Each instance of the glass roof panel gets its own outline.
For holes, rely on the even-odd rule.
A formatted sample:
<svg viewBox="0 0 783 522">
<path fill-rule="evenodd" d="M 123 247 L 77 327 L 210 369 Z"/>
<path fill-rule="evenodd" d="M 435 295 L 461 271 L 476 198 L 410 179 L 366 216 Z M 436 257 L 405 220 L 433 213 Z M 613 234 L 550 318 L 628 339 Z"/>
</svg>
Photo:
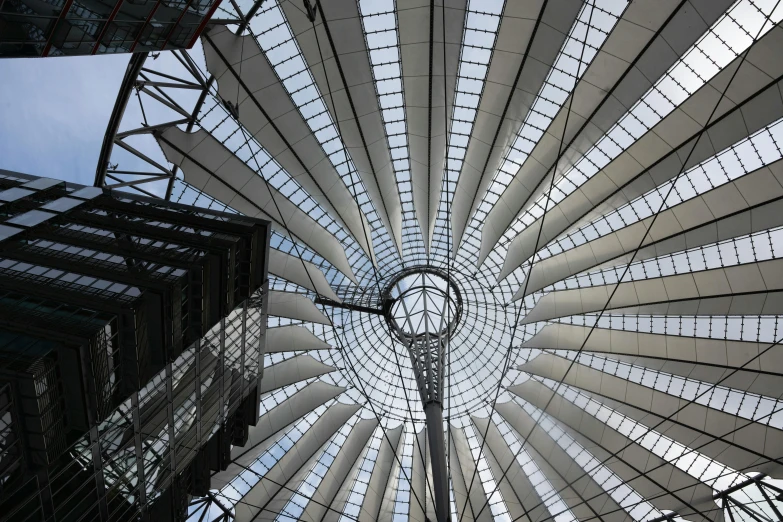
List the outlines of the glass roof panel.
<svg viewBox="0 0 783 522">
<path fill-rule="evenodd" d="M 458 246 L 451 227 L 458 181 L 476 173 L 468 168 L 473 143 L 491 148 L 494 131 L 484 120 L 502 115 L 483 111 L 503 23 L 517 23 L 515 8 L 528 7 L 530 28 L 545 18 L 541 2 L 448 0 L 442 19 L 450 29 L 455 76 L 446 136 L 431 137 L 444 152 L 444 171 L 430 254 L 426 253 L 419 221 L 431 209 L 417 208 L 411 157 L 422 157 L 413 129 L 429 128 L 419 109 L 434 103 L 410 84 L 434 85 L 430 33 L 441 26 L 423 22 L 428 11 L 441 15 L 441 1 L 363 0 L 330 3 L 240 0 L 221 7 L 216 16 L 223 26 L 257 44 L 274 73 L 268 80 L 283 93 L 322 167 L 333 170 L 366 221 L 377 262 L 374 266 L 339 209 L 330 209 L 248 132 L 237 106 L 219 96 L 219 81 L 207 72 L 204 45 L 147 60 L 139 77 L 187 81 L 187 88 L 145 85 L 126 114 L 114 147 L 148 165 L 147 178 L 166 178 L 169 190 L 152 190 L 150 181 L 119 174 L 119 151 L 108 169 L 104 185 L 165 195 L 175 201 L 237 213 L 236 195 L 258 204 L 258 195 L 247 189 L 189 185 L 188 164 L 175 164 L 130 139 L 171 128 L 209 134 L 307 216 L 337 242 L 357 280 L 354 284 L 324 258 L 334 254 L 302 237 L 294 242 L 281 227 L 272 233 L 271 248 L 332 287 L 329 297 L 304 287 L 292 269 L 269 273 L 269 290 L 289 292 L 328 318 L 327 325 L 293 318 L 285 311 L 270 309 L 268 325 L 301 337 L 287 347 L 272 346 L 262 360 L 267 370 L 284 363 L 308 376 L 307 364 L 334 370 L 268 391 L 262 398 L 260 416 L 290 405 L 309 384 L 339 385 L 336 395 L 275 430 L 262 454 L 211 499 L 193 499 L 189 520 L 242 519 L 241 508 L 250 504 L 248 494 L 282 458 L 288 474 L 274 498 L 275 520 L 300 520 L 320 501 L 332 520 L 433 518 L 433 473 L 414 459 L 433 456 L 419 382 L 424 361 L 442 373 L 442 409 L 450 518 L 510 520 L 515 509 L 541 513 L 540 521 L 576 522 L 586 511 L 574 484 L 593 480 L 595 502 L 617 507 L 616 516 L 642 521 L 698 519 L 684 506 L 674 513 L 662 498 L 679 490 L 648 496 L 639 481 L 625 480 L 605 441 L 593 440 L 588 425 L 572 425 L 560 411 L 516 395 L 514 385 L 540 386 L 563 406 L 575 405 L 590 421 L 716 493 L 716 505 L 705 512 L 704 521 L 767 522 L 779 518 L 780 444 L 783 440 L 783 400 L 764 379 L 782 379 L 778 322 L 783 310 L 778 272 L 783 232 L 783 173 L 780 169 L 783 103 L 744 77 L 735 113 L 745 117 L 683 172 L 642 172 L 629 179 L 610 179 L 612 193 L 594 192 L 600 172 L 642 146 L 655 163 L 666 154 L 645 141 L 651 129 L 673 115 L 722 74 L 729 83 L 732 60 L 754 54 L 749 61 L 771 90 L 781 73 L 775 61 L 783 11 L 777 0 L 660 3 L 656 0 L 559 0 L 557 33 L 546 64 L 522 48 L 534 65 L 519 69 L 538 83 L 530 89 L 476 195 Z M 348 149 L 340 130 L 371 116 L 380 121 L 375 138 L 365 149 L 388 152 L 395 202 L 401 208 L 401 256 L 358 167 L 360 149 Z M 613 79 L 590 91 L 591 74 L 610 58 L 632 64 L 641 55 L 634 37 L 657 34 L 672 49 L 681 49 L 608 118 L 594 108 L 611 103 Z M 747 425 L 725 430 L 716 421 L 699 428 L 699 444 L 656 422 L 693 423 L 695 419 L 664 418 L 655 402 L 638 414 L 622 390 L 632 386 L 676 405 L 699 407 L 708 415 L 727 415 Z M 694 282 L 720 269 L 753 269 L 759 276 L 726 285 L 717 308 L 706 308 L 707 294 L 667 287 L 659 300 L 620 284 L 657 284 L 664 278 L 683 276 Z M 557 118 L 572 104 L 587 109 L 551 191 L 526 168 L 558 153 Z M 354 113 L 334 103 L 351 81 L 322 71 L 339 62 L 345 71 L 354 60 L 367 65 L 364 96 L 372 114 Z M 102 288 L 102 281 L 9 259 L 0 261 L 0 270 L 131 296 L 136 288 Z M 343 469 L 345 481 L 333 483 L 337 454 L 366 418 L 379 423 Z M 313 448 L 305 448 L 329 408 L 347 404 L 359 407 Z M 521 409 L 533 419 L 531 432 L 518 432 L 500 412 L 502 405 Z M 417 351 L 410 338 L 435 333 L 446 339 L 443 353 Z M 682 350 L 710 343 L 721 360 L 681 361 Z M 748 382 L 708 372 L 732 368 L 729 355 L 751 352 L 737 370 Z M 588 370 L 608 384 L 598 392 L 573 376 Z M 144 441 L 150 460 L 161 460 L 159 438 Z M 323 40 L 322 8 L 326 10 L 335 47 Z M 638 336 L 614 354 L 614 335 Z M 709 450 L 730 440 L 739 457 Z M 545 440 L 565 461 L 538 451 Z M 297 20 L 315 13 L 315 33 Z M 517 463 L 525 477 L 505 476 L 511 463 Z M 525 186 L 525 201 L 510 201 L 517 186 Z M 684 34 L 681 27 L 709 27 L 704 34 Z M 709 111 L 730 94 L 719 94 L 702 109 Z M 500 238 L 487 253 L 481 237 Z M 53 242 L 30 244 L 35 248 L 67 248 Z M 418 8 L 420 16 L 401 26 L 399 21 Z M 444 337 L 440 324 L 459 317 Z M 411 62 L 406 45 L 422 46 Z M 68 253 L 89 260 L 92 253 L 83 249 Z M 544 309 L 551 321 L 530 322 Z M 313 56 L 327 50 L 327 66 Z M 179 119 L 163 118 L 162 104 Z M 419 78 L 405 67 L 422 67 Z M 478 419 L 491 419 L 491 432 Z M 567 482 L 556 470 L 570 470 Z M 389 449 L 390 436 L 401 441 Z"/>
</svg>

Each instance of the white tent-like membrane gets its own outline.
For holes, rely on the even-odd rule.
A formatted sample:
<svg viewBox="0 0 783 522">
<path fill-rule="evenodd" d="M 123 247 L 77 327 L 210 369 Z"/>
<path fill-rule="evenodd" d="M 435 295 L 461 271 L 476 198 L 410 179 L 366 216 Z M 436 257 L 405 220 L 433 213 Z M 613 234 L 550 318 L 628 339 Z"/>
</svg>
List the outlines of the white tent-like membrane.
<svg viewBox="0 0 783 522">
<path fill-rule="evenodd" d="M 269 293 L 262 298 L 269 312 L 260 415 L 244 447 L 233 447 L 229 468 L 213 472 L 211 495 L 191 501 L 189 520 L 421 521 L 783 521 L 783 142 L 783 1 L 762 0 L 268 0 L 222 4 L 195 49 L 162 54 L 133 77 L 144 114 L 125 109 L 104 184 L 267 219 L 273 223 Z M 135 175 L 119 170 L 133 158 Z"/>
</svg>

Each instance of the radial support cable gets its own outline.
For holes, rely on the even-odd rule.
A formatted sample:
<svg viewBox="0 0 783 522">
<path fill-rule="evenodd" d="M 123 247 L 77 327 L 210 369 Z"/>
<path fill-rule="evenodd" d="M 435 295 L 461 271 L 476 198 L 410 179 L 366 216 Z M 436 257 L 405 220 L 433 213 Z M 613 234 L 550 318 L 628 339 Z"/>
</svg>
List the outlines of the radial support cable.
<svg viewBox="0 0 783 522">
<path fill-rule="evenodd" d="M 381 423 L 381 418 L 375 409 L 371 399 L 364 389 L 358 374 L 355 369 L 355 368 L 342 344 L 340 337 L 336 333 L 335 338 L 340 345 L 340 350 L 344 357 L 350 369 L 356 376 L 361 388 L 359 391 L 365 399 L 377 420 L 378 420 L 380 426 L 384 437 L 391 448 L 393 456 L 400 468 L 406 479 L 410 482 L 410 479 L 405 471 L 405 469 L 400 461 L 396 451 Z M 313 287 L 316 288 L 315 284 L 309 272 L 306 268 L 305 262 L 300 251 L 298 246 L 294 240 L 293 244 L 297 255 L 305 270 L 305 272 Z M 211 41 L 208 35 L 204 36 L 210 44 L 225 62 L 225 59 L 222 54 Z M 332 330 L 337 332 L 330 314 L 325 314 L 332 328 Z M 424 508 L 422 503 L 415 491 L 412 491 L 413 495 L 420 507 Z M 272 195 L 272 200 L 282 220 L 282 215 L 274 198 Z M 284 221 L 283 223 L 285 228 L 290 237 L 294 238 Z M 363 223 L 363 232 L 365 235 L 366 240 L 367 238 L 367 233 L 365 225 Z M 240 124 L 240 128 L 247 139 L 249 139 L 246 135 L 244 130 Z M 265 184 L 269 187 L 268 181 L 262 176 Z M 321 295 L 316 291 L 315 293 L 321 298 L 326 297 Z M 331 89 L 327 86 L 327 88 L 331 97 Z M 375 269 L 376 279 L 378 278 L 377 269 Z M 319 52 L 321 52 L 319 43 L 318 42 Z M 412 413 L 409 408 L 410 415 L 412 415 Z M 260 171 L 260 168 L 257 164 L 257 167 Z M 356 197 L 354 193 L 354 198 L 356 201 Z M 257 159 L 253 158 L 257 163 Z M 314 18 L 312 18 L 313 22 L 314 25 Z M 399 368 L 399 362 L 398 364 L 398 370 Z"/>
<path fill-rule="evenodd" d="M 614 84 L 605 94 L 603 98 L 588 116 L 584 118 L 584 121 L 565 147 L 562 147 L 562 138 L 558 153 L 555 157 L 553 165 L 557 165 L 565 153 L 575 142 L 604 105 L 613 96 L 615 91 L 636 66 L 639 60 L 644 56 L 646 52 L 654 43 L 658 37 L 681 10 L 690 3 L 690 0 L 681 0 L 677 7 L 671 12 L 667 18 L 636 56 L 628 65 L 626 69 L 614 83 Z M 547 177 L 545 175 L 536 185 L 531 193 L 534 193 Z M 562 135 L 564 140 L 566 127 Z M 556 173 L 553 169 L 553 178 Z M 497 245 L 492 245 L 493 250 Z M 573 92 L 570 98 L 573 98 Z"/>
<path fill-rule="evenodd" d="M 602 515 L 608 516 L 618 512 L 633 508 L 647 502 L 651 502 L 669 493 L 663 491 L 662 493 L 643 498 L 639 501 L 628 504 L 621 508 L 606 512 Z M 548 516 L 540 519 L 536 522 L 547 522 L 556 520 L 557 517 L 565 513 L 563 510 L 559 512 L 552 513 Z M 732 470 L 717 476 L 716 479 L 726 477 L 726 476 L 747 471 L 747 468 L 740 470 Z M 678 492 L 692 488 L 691 484 L 671 490 L 671 492 Z M 585 499 L 587 502 L 594 500 L 603 495 L 605 493 L 601 493 Z M 513 519 L 511 522 L 518 522 L 524 518 L 522 515 Z M 580 522 L 588 522 L 593 520 L 593 517 L 585 519 L 581 519 Z M 719 508 L 702 511 L 702 513 L 707 513 L 715 511 Z M 623 483 L 611 489 L 611 491 L 623 486 Z M 664 518 L 660 517 L 653 520 L 667 520 Z M 578 506 L 583 504 L 583 501 L 576 504 Z M 754 504 L 764 502 L 762 501 L 753 502 Z M 572 482 L 569 482 L 568 486 L 572 486 Z M 679 517 L 679 514 L 674 514 L 675 517 Z M 541 501 L 536 507 L 542 505 Z M 783 501 L 783 497 L 779 500 Z"/>
<path fill-rule="evenodd" d="M 248 94 L 248 98 L 268 122 L 269 127 L 277 134 L 285 148 L 277 154 L 288 151 L 301 167 L 303 172 L 311 179 L 315 187 L 323 196 L 326 202 L 336 214 L 334 218 L 345 226 L 346 231 L 358 244 L 358 239 L 351 229 L 345 224 L 345 220 L 337 210 L 340 206 L 333 204 L 328 195 L 329 191 L 322 187 L 323 181 L 319 182 L 300 155 L 294 149 L 292 144 L 281 129 L 279 122 L 275 124 L 275 118 L 271 117 L 256 97 L 241 75 L 234 67 L 224 54 L 213 41 L 209 34 L 204 34 L 203 38 L 208 43 L 215 53 L 226 66 L 228 70 L 237 82 L 237 97 L 241 88 Z M 360 248 L 373 264 L 372 243 L 367 243 L 365 252 L 360 243 Z M 237 121 L 238 127 L 243 128 L 236 114 L 231 114 Z M 242 47 L 240 65 L 244 60 L 244 45 Z M 357 212 L 361 215 L 361 208 L 355 198 L 357 206 Z M 364 228 L 364 220 L 360 219 Z M 260 166 L 257 172 L 261 172 Z"/>
<path fill-rule="evenodd" d="M 326 19 L 324 15 L 319 1 L 311 6 L 309 1 L 305 4 L 308 11 L 307 15 L 311 22 L 322 67 L 326 83 L 327 91 L 335 111 L 335 119 L 339 120 L 337 106 L 334 102 L 333 93 L 325 66 L 322 49 L 315 24 L 315 18 L 320 10 L 322 21 L 330 41 L 332 52 L 339 68 L 342 82 L 350 101 L 351 100 L 348 87 L 340 65 L 338 56 L 328 28 Z M 395 359 L 401 385 L 406 404 L 406 408 L 413 423 L 413 414 L 407 392 L 404 382 L 399 358 L 396 350 L 392 349 Z M 380 278 L 377 267 L 372 264 L 375 283 L 379 296 L 383 294 L 380 283 Z M 424 504 L 418 499 L 418 495 L 411 489 L 422 510 L 426 512 L 426 490 L 424 497 Z M 430 490 L 430 494 L 434 496 L 428 477 L 425 473 L 425 487 Z M 412 485 L 412 482 L 405 471 L 404 467 L 399 467 L 408 483 Z M 352 114 L 361 133 L 361 127 L 354 109 Z M 425 468 L 424 457 L 425 453 L 419 445 L 419 453 Z M 365 241 L 369 242 L 366 227 L 363 223 L 363 231 L 365 235 Z M 418 446 L 418 437 L 413 436 L 413 444 Z M 391 329 L 388 323 L 386 327 L 391 340 Z M 358 198 L 354 190 L 353 196 L 358 206 Z M 392 451 L 396 454 L 396 450 L 392 447 Z M 364 144 L 364 138 L 362 133 L 362 140 Z M 353 109 L 352 100 L 351 105 Z"/>
<path fill-rule="evenodd" d="M 342 82 L 345 89 L 345 94 L 348 100 L 352 115 L 356 123 L 358 132 L 363 146 L 365 150 L 373 177 L 380 190 L 380 186 L 375 168 L 355 106 L 353 98 L 349 89 L 339 56 L 333 40 L 332 34 L 322 8 L 320 0 L 316 0 L 313 10 L 311 21 L 313 25 L 313 30 L 318 48 L 325 79 L 335 113 L 335 118 L 339 123 L 339 118 L 337 115 L 337 106 L 334 102 L 324 61 L 315 25 L 315 18 L 317 11 L 321 11 L 321 17 L 324 29 Z M 383 211 L 386 215 L 390 223 L 390 228 L 389 232 L 395 245 L 400 245 L 400 250 L 402 247 L 402 241 L 397 242 L 390 216 L 386 204 L 385 199 L 381 196 L 380 200 L 383 207 Z M 400 257 L 402 260 L 402 251 L 399 250 Z M 402 263 L 404 268 L 404 259 Z"/>
<path fill-rule="evenodd" d="M 293 496 L 298 493 L 298 491 L 257 472 L 251 468 L 238 463 L 236 465 L 251 473 L 261 480 L 265 480 L 280 488 L 291 492 Z M 346 514 L 333 508 L 329 505 L 323 503 L 311 497 L 309 501 L 336 513 L 349 519 L 358 521 L 358 518 Z M 243 501 L 238 501 L 251 507 L 260 509 L 263 507 Z"/>
<path fill-rule="evenodd" d="M 429 46 L 428 109 L 427 175 L 427 196 L 426 233 L 422 230 L 425 241 L 425 249 L 428 260 L 431 255 L 431 249 L 432 239 L 429 225 L 430 216 L 431 184 L 430 170 L 432 162 L 431 156 L 432 152 L 432 106 L 433 74 L 434 20 L 434 14 L 435 0 L 430 0 L 429 35 Z M 444 60 L 444 84 L 446 79 L 446 64 Z M 444 98 L 444 112 L 446 101 Z M 443 7 L 445 10 L 445 2 Z"/>
<path fill-rule="evenodd" d="M 549 0 L 543 1 L 528 41 L 526 47 L 504 107 L 500 115 L 498 125 L 488 149 L 491 150 L 495 147 L 502 128 L 502 124 L 506 117 L 523 71 L 528 59 L 531 48 L 534 42 L 548 4 Z M 484 176 L 491 158 L 491 154 L 488 154 L 480 173 L 482 177 Z M 480 179 L 475 193 L 470 203 L 472 208 L 476 200 L 479 196 L 480 184 Z M 466 215 L 462 236 L 467 228 L 471 219 L 470 210 Z M 453 255 L 456 256 L 460 245 L 453 245 Z"/>
<path fill-rule="evenodd" d="M 359 391 L 366 401 L 379 424 L 384 438 L 392 449 L 392 454 L 400 468 L 404 474 L 404 469 L 401 462 L 391 441 L 382 425 L 382 419 L 375 409 L 369 396 L 364 389 L 362 384 Z M 358 384 L 362 382 L 359 377 L 359 375 L 349 358 L 340 338 L 336 333 L 337 330 L 330 314 L 326 313 L 324 314 L 330 326 L 335 333 L 335 338 L 339 345 L 339 350 L 348 364 L 349 369 L 353 372 L 357 379 Z M 293 241 L 293 236 L 283 220 L 284 227 L 286 231 L 291 238 L 298 257 L 313 288 L 317 288 L 304 260 L 296 241 Z M 271 191 L 273 202 L 282 220 L 282 215 Z M 414 491 L 414 497 L 421 507 L 423 505 Z M 249 137 L 245 134 L 245 130 L 240 126 L 244 137 L 249 140 Z M 316 290 L 315 290 L 316 295 L 322 298 L 325 297 Z M 268 181 L 262 177 L 268 189 L 269 189 Z M 261 169 L 256 162 L 257 169 Z M 257 161 L 254 156 L 254 161 Z"/>
<path fill-rule="evenodd" d="M 495 412 L 496 405 L 501 391 L 503 378 L 508 371 L 511 359 L 511 354 L 520 319 L 520 315 L 525 306 L 523 301 L 519 306 L 514 315 L 514 322 L 510 336 L 508 348 L 505 355 L 503 367 L 491 405 L 489 417 L 491 419 Z M 555 183 L 554 182 L 558 162 L 557 159 L 552 170 L 552 176 L 547 194 L 542 217 L 539 227 L 534 250 L 538 250 L 541 239 L 547 209 L 550 202 Z M 584 60 L 584 53 L 586 48 L 595 9 L 595 0 L 592 4 L 584 3 L 585 7 L 590 5 L 591 9 L 586 28 L 579 61 L 580 67 Z M 558 160 L 561 155 L 572 107 L 574 96 L 571 96 L 559 145 L 558 154 Z M 478 513 L 474 513 L 475 518 L 485 509 L 491 496 L 498 490 L 499 485 L 514 462 L 510 462 L 499 480 L 497 480 L 492 492 L 485 501 Z M 483 453 L 489 427 L 489 422 L 483 434 L 479 453 Z M 532 258 L 524 284 L 526 290 L 530 280 L 530 272 L 532 271 L 533 263 Z M 468 489 L 469 492 L 477 475 L 478 466 L 473 471 Z M 515 460 L 528 438 L 524 438 L 522 445 L 514 456 Z M 461 514 L 459 522 L 463 521 Z M 574 79 L 575 85 L 578 80 Z M 543 7 L 541 14 L 543 17 Z M 464 514 L 464 505 L 462 513 Z"/>
<path fill-rule="evenodd" d="M 313 288 L 317 288 L 313 279 L 308 270 L 297 242 L 293 240 L 293 236 L 279 207 L 267 179 L 262 176 L 261 177 L 269 192 L 273 203 L 287 234 L 291 237 L 293 246 L 307 276 Z M 392 449 L 392 454 L 404 473 L 404 470 L 394 447 L 386 432 L 381 424 L 382 420 L 375 409 L 369 396 L 361 385 L 360 393 L 365 399 L 369 405 L 372 412 L 378 421 L 385 439 Z M 340 350 L 344 355 L 346 361 L 350 369 L 356 376 L 357 382 L 361 383 L 361 380 L 352 363 L 348 357 L 346 352 L 338 334 L 334 336 L 340 346 Z M 203 35 L 207 41 L 225 62 L 225 58 L 212 42 L 208 35 Z M 325 315 L 333 331 L 337 332 L 330 314 Z M 245 130 L 240 124 L 239 128 L 246 140 L 250 139 Z M 259 173 L 261 169 L 257 162 L 257 158 L 254 155 L 254 160 Z M 421 507 L 421 502 L 414 491 L 414 496 Z M 324 297 L 316 290 L 316 296 Z"/>
<path fill-rule="evenodd" d="M 631 508 L 646 502 L 651 502 L 670 493 L 675 493 L 693 488 L 691 483 L 686 485 L 651 496 L 643 498 L 639 501 L 625 506 L 627 508 Z M 729 436 L 756 422 L 764 421 L 783 411 L 783 407 L 772 411 L 762 417 L 749 421 L 742 425 L 737 427 L 726 433 L 722 436 Z M 729 469 L 725 472 L 713 478 L 715 480 L 729 476 L 744 473 L 757 466 L 759 463 L 754 463 L 744 468 L 735 470 Z M 681 459 L 687 457 L 696 452 L 701 448 L 713 443 L 715 440 L 708 440 L 693 448 L 689 447 L 681 454 L 676 458 Z M 632 482 L 643 475 L 638 474 L 608 490 L 610 492 L 622 487 L 626 484 Z M 569 482 L 562 488 L 556 491 L 558 493 L 569 487 L 572 487 L 574 483 L 586 475 L 583 474 L 576 477 L 573 481 Z M 547 522 L 554 519 L 564 512 L 550 513 L 550 516 L 541 519 L 537 522 Z M 648 474 L 653 473 L 660 468 L 669 464 L 669 462 L 665 461 L 661 464 L 649 469 L 644 473 Z M 595 500 L 606 493 L 600 493 L 586 499 L 587 502 Z M 767 350 L 782 343 L 783 336 L 767 348 Z M 627 446 L 608 456 L 611 458 L 624 450 Z M 778 500 L 783 502 L 783 489 L 778 497 Z M 545 503 L 542 501 L 532 507 L 535 508 L 540 506 Z M 773 486 L 765 483 L 765 486 L 775 490 Z M 516 518 L 511 522 L 517 522 L 521 518 Z M 616 511 L 611 511 L 603 515 L 608 515 Z M 651 429 L 642 434 L 644 437 Z M 584 502 L 580 502 L 576 505 L 582 505 Z M 764 457 L 769 462 L 771 459 Z M 709 511 L 702 511 L 703 514 Z M 727 378 L 732 377 L 729 374 Z M 666 418 L 663 422 L 667 422 Z"/>
<path fill-rule="evenodd" d="M 619 278 L 614 288 L 608 297 L 604 306 L 586 336 L 577 353 L 577 357 L 570 361 L 570 363 L 562 377 L 557 381 L 557 385 L 553 393 L 549 398 L 542 411 L 546 411 L 562 385 L 565 378 L 568 374 L 586 345 L 590 337 L 619 287 L 621 282 L 628 272 L 636 256 L 643 245 L 668 199 L 679 179 L 685 171 L 684 167 L 687 163 L 704 135 L 708 124 L 712 119 L 729 89 L 748 55 L 758 41 L 768 23 L 772 23 L 767 17 L 761 25 L 760 29 L 749 47 L 745 50 L 739 63 L 736 67 L 717 100 L 709 116 L 705 121 L 705 124 L 700 131 L 689 153 L 682 163 L 683 168 L 681 168 L 671 184 L 665 196 L 661 199 L 661 203 L 658 211 L 654 215 L 641 240 L 628 261 L 622 274 Z M 667 418 L 662 420 L 652 428 L 648 428 L 646 432 L 640 435 L 635 439 L 629 441 L 623 448 L 612 454 L 613 457 L 636 442 L 648 433 L 656 428 L 681 411 L 700 397 L 717 386 L 721 382 L 764 353 L 778 342 L 771 345 L 741 367 L 737 369 L 717 383 L 707 386 L 705 391 L 693 399 L 687 401 L 675 411 L 670 414 Z M 524 438 L 519 451 L 523 449 L 529 438 L 539 424 L 535 424 L 528 434 Z M 541 224 L 535 250 L 537 250 L 544 219 L 549 200 L 548 195 L 544 214 L 542 215 Z M 777 8 L 781 0 L 777 0 L 774 7 L 770 12 L 774 12 Z M 502 481 L 511 465 L 509 464 L 503 474 Z M 487 499 L 479 512 L 486 508 L 488 501 Z M 583 471 L 575 480 L 587 475 Z M 552 172 L 552 181 L 554 181 L 555 173 L 555 169 Z M 526 277 L 525 286 L 528 284 L 529 277 Z M 533 267 L 533 261 L 531 260 L 530 266 Z M 497 484 L 493 491 L 497 490 Z M 567 121 L 564 131 L 567 125 Z"/>
<path fill-rule="evenodd" d="M 444 463 L 442 464 L 445 484 L 445 492 L 438 492 L 443 497 L 440 501 L 442 506 L 441 511 L 447 513 L 437 522 L 445 522 L 450 512 L 449 491 L 451 480 L 451 471 L 449 465 L 451 457 L 451 444 L 446 445 L 442 441 L 443 435 L 442 428 L 438 430 L 444 447 L 443 452 Z M 445 1 L 444 7 L 441 11 L 442 17 L 442 48 L 444 68 L 444 80 L 443 84 L 444 98 L 444 129 L 446 133 L 447 146 L 445 150 L 448 152 L 451 135 L 451 129 L 448 124 L 447 109 L 446 105 L 447 101 L 446 62 L 446 36 Z M 448 251 L 446 256 L 447 272 L 447 279 L 451 282 L 451 265 L 457 250 L 454 244 L 454 239 L 452 235 L 451 210 L 451 204 L 453 204 L 453 195 L 452 202 L 446 205 L 447 236 L 449 240 L 449 247 L 454 253 Z M 447 418 L 447 427 L 448 441 L 452 438 L 451 413 L 451 335 L 447 336 L 446 359 L 448 371 L 447 394 L 449 418 Z M 449 193 L 450 171 L 447 157 L 444 167 L 446 179 L 446 199 Z M 451 325 L 451 307 L 446 305 L 447 324 Z M 446 301 L 449 302 L 451 298 L 451 284 L 448 283 Z M 435 457 L 431 457 L 434 467 Z M 465 23 L 467 28 L 467 13 Z M 441 418 L 443 406 L 441 403 Z"/>
</svg>

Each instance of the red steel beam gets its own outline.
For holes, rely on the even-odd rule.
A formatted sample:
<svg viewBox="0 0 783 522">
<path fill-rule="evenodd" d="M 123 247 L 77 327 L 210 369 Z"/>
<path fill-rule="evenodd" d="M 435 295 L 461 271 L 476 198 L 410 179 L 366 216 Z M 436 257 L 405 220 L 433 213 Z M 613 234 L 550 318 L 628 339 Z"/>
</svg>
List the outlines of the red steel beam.
<svg viewBox="0 0 783 522">
<path fill-rule="evenodd" d="M 192 3 L 193 0 L 188 0 L 187 4 L 182 11 L 174 24 L 169 31 L 163 44 L 160 50 L 164 50 L 169 42 L 172 36 L 174 31 L 177 27 Z"/>
<path fill-rule="evenodd" d="M 47 57 L 52 47 L 52 40 L 56 31 L 66 16 L 72 6 L 74 0 L 66 0 L 62 10 L 57 20 L 56 20 L 48 37 L 44 48 L 42 52 L 41 57 Z"/>
<path fill-rule="evenodd" d="M 133 52 L 138 44 L 141 37 L 144 31 L 149 24 L 160 5 L 161 1 L 162 0 L 158 0 L 153 8 L 142 26 L 139 30 L 133 44 L 129 50 L 131 52 Z"/>
<path fill-rule="evenodd" d="M 90 54 L 95 55 L 99 48 L 101 42 L 107 31 L 110 24 L 114 19 L 118 13 L 124 1 L 125 0 L 119 0 L 115 6 L 112 10 L 108 18 L 96 39 L 96 42 Z"/>
<path fill-rule="evenodd" d="M 216 10 L 219 6 L 222 0 L 216 0 L 212 6 L 207 14 L 199 25 L 195 33 L 187 46 L 188 50 L 193 46 L 198 38 L 213 15 Z"/>
</svg>

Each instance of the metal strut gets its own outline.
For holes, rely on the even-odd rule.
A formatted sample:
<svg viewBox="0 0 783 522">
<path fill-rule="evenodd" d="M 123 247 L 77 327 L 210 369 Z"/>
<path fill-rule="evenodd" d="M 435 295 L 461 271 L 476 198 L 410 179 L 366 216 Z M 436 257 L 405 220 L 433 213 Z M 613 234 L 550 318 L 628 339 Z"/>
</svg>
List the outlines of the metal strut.
<svg viewBox="0 0 783 522">
<path fill-rule="evenodd" d="M 443 425 L 444 368 L 450 336 L 458 321 L 450 321 L 446 320 L 451 304 L 457 304 L 446 296 L 442 303 L 442 309 L 431 311 L 439 313 L 440 320 L 431 320 L 428 308 L 434 304 L 428 297 L 412 298 L 406 296 L 406 292 L 437 291 L 434 287 L 429 287 L 425 279 L 430 276 L 427 272 L 416 273 L 416 278 L 421 277 L 421 285 L 413 284 L 391 304 L 388 319 L 398 337 L 407 348 L 426 418 L 427 435 L 430 447 L 430 460 L 433 477 L 433 492 L 438 522 L 444 522 L 448 519 L 449 509 L 449 477 L 447 469 L 446 449 Z M 413 316 L 423 312 L 423 319 L 418 321 L 418 327 L 414 326 Z M 412 310 L 408 305 L 408 298 L 412 301 Z M 446 279 L 446 284 L 451 285 L 450 281 Z"/>
</svg>

